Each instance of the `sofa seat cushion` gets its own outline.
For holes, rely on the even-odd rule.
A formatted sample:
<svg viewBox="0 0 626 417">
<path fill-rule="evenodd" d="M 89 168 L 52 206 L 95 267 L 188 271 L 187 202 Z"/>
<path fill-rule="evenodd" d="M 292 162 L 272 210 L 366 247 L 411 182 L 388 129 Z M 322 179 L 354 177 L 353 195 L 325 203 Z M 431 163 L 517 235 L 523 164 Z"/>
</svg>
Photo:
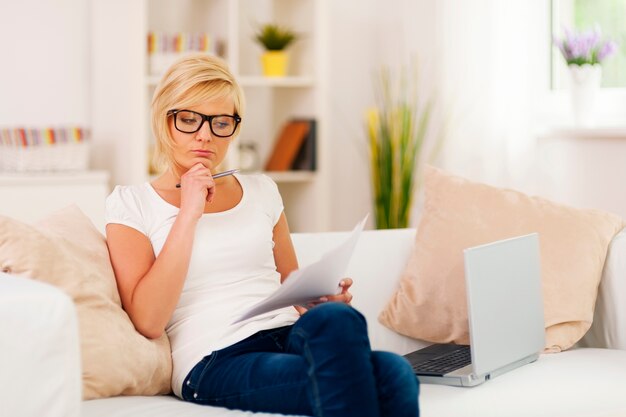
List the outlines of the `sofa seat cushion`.
<svg viewBox="0 0 626 417">
<path fill-rule="evenodd" d="M 505 416 L 510 417 L 609 417 L 626 416 L 626 355 L 626 351 L 588 348 L 572 350 L 556 354 L 544 354 L 534 363 L 519 368 L 473 388 L 462 388 L 434 385 L 423 385 L 420 400 L 423 417 L 462 417 L 466 416 L 499 417 Z"/>
<path fill-rule="evenodd" d="M 537 362 L 519 368 L 473 388 L 464 388 L 422 384 L 420 397 L 421 417 L 545 417 L 617 417 L 626 415 L 626 398 L 623 394 L 626 390 L 626 351 L 588 348 L 567 351 L 562 353 L 542 355 Z M 186 403 L 172 396 L 156 396 L 152 397 L 120 397 L 87 401 L 83 403 L 82 417 L 212 417 L 276 416 L 272 414 L 257 414 Z"/>
<path fill-rule="evenodd" d="M 278 414 L 255 413 L 201 405 L 185 402 L 172 395 L 162 395 L 160 396 L 126 396 L 92 400 L 83 402 L 82 411 L 82 417 L 253 417 L 274 417 Z"/>
</svg>

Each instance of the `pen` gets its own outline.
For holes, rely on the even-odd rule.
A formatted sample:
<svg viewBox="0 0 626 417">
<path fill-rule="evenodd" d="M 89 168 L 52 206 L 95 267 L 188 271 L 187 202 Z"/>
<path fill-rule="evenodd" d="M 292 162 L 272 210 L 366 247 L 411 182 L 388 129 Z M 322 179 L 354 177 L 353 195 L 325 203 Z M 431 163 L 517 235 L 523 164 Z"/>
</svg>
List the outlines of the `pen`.
<svg viewBox="0 0 626 417">
<path fill-rule="evenodd" d="M 231 169 L 233 170 L 229 170 L 212 175 L 212 178 L 216 179 L 222 177 L 234 174 L 240 171 L 239 169 Z M 181 184 L 179 182 L 177 185 L 176 183 L 176 188 L 180 188 L 181 186 Z"/>
</svg>

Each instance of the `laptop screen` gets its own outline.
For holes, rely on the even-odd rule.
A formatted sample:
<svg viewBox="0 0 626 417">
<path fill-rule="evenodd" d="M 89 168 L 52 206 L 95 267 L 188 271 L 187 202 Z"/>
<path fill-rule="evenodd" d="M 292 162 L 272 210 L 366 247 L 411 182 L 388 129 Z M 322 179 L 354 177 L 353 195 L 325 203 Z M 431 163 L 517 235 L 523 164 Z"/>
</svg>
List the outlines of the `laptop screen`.
<svg viewBox="0 0 626 417">
<path fill-rule="evenodd" d="M 472 361 L 475 374 L 480 375 L 490 372 L 541 351 L 545 344 L 545 336 L 539 253 L 539 238 L 537 233 L 500 241 L 464 250 L 470 337 L 472 349 Z"/>
</svg>

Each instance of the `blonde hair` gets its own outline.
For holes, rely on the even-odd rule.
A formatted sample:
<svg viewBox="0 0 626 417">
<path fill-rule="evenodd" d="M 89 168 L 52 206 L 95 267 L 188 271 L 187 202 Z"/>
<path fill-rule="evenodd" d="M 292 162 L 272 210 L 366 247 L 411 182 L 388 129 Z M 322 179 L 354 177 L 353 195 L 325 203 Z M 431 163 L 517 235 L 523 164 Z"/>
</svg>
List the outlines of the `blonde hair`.
<svg viewBox="0 0 626 417">
<path fill-rule="evenodd" d="M 173 139 L 170 132 L 168 122 L 168 111 L 175 109 L 181 109 L 198 105 L 203 102 L 228 97 L 233 100 L 235 114 L 243 116 L 245 104 L 243 93 L 239 85 L 223 60 L 215 56 L 199 53 L 184 56 L 173 63 L 163 76 L 154 93 L 151 106 L 151 120 L 152 130 L 156 140 L 156 145 L 154 155 L 154 163 L 159 168 L 173 167 L 175 163 L 173 156 Z M 239 126 L 234 136 L 239 133 Z"/>
</svg>

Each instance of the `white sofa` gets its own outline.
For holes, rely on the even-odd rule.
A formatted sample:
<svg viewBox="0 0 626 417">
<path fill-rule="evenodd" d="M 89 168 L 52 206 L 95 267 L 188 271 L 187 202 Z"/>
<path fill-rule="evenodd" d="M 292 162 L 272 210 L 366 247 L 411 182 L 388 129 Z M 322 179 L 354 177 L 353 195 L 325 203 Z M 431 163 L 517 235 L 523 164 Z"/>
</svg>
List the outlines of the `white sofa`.
<svg viewBox="0 0 626 417">
<path fill-rule="evenodd" d="M 79 349 L 75 315 L 71 301 L 60 291 L 48 285 L 4 274 L 0 279 L 0 416 L 5 417 L 178 417 L 249 416 L 254 414 L 185 403 L 172 396 L 138 397 L 118 397 L 81 402 Z M 542 355 L 539 360 L 473 388 L 462 388 L 428 385 L 422 385 L 419 399 L 422 417 L 517 417 L 578 417 L 611 417 L 626 416 L 626 350 L 604 348 L 608 344 L 623 343 L 624 322 L 612 320 L 611 327 L 602 322 L 614 307 L 624 310 L 624 304 L 605 290 L 602 285 L 616 291 L 615 279 L 626 280 L 626 273 L 618 277 L 613 270 L 611 287 L 603 281 L 601 285 L 603 316 L 594 321 L 594 330 L 583 343 L 592 347 L 579 347 L 562 353 Z M 379 324 L 376 317 L 396 287 L 412 246 L 415 231 L 411 229 L 364 232 L 358 244 L 347 275 L 354 279 L 354 306 L 367 316 L 373 348 L 388 350 L 403 354 L 428 344 L 396 334 Z M 301 265 L 312 262 L 328 249 L 345 238 L 346 233 L 319 233 L 293 235 Z M 617 236 L 622 246 L 626 245 L 626 233 Z M 626 266 L 613 260 L 612 265 L 626 271 Z"/>
</svg>

